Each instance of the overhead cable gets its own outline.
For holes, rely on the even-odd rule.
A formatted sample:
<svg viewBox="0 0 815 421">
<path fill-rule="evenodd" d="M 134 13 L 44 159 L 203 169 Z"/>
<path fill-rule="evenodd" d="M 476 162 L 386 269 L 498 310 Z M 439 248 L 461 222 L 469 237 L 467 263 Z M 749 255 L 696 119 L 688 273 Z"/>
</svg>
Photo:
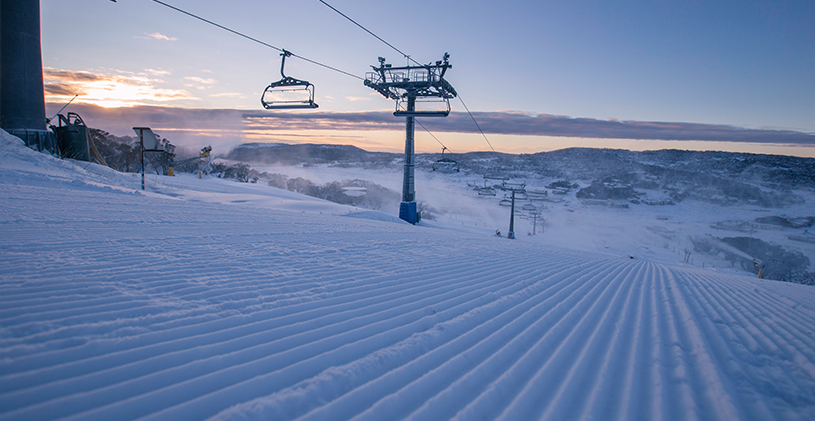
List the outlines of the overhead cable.
<svg viewBox="0 0 815 421">
<path fill-rule="evenodd" d="M 467 112 L 484 138 L 494 153 L 495 152 L 496 152 L 490 142 L 473 115 L 470 111 L 460 94 L 459 93 L 458 97 Z"/>
<path fill-rule="evenodd" d="M 151 0 L 154 2 L 184 14 L 212 25 L 262 45 L 281 52 L 285 51 L 282 49 L 247 35 L 194 14 L 159 0 Z M 305 61 L 340 73 L 360 80 L 364 80 L 364 78 L 339 69 L 292 53 L 291 56 Z"/>
<path fill-rule="evenodd" d="M 417 119 L 413 120 L 418 124 L 445 149 L 450 150 L 431 132 Z"/>
<path fill-rule="evenodd" d="M 397 48 L 383 39 L 354 20 L 323 0 L 318 0 L 322 3 L 331 9 L 356 25 L 394 50 L 403 55 L 407 59 L 413 62 L 418 65 L 422 65 L 408 55 Z"/>
</svg>

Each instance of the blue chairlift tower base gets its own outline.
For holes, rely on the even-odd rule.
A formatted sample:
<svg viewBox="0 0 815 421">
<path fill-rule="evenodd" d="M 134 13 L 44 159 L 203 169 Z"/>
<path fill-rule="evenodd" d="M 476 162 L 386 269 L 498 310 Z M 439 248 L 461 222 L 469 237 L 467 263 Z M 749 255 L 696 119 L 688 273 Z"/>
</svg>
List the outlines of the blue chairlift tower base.
<svg viewBox="0 0 815 421">
<path fill-rule="evenodd" d="M 417 205 L 415 201 L 411 202 L 400 202 L 399 218 L 409 223 L 414 224 L 419 222 L 420 216 L 417 210 Z"/>
</svg>

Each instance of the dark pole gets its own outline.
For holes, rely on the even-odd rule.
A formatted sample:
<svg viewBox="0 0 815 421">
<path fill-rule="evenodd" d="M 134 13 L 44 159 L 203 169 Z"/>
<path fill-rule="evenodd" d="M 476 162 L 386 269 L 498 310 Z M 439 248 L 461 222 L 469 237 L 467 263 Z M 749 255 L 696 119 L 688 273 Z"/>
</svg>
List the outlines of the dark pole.
<svg viewBox="0 0 815 421">
<path fill-rule="evenodd" d="M 414 152 L 415 150 L 414 141 L 415 121 L 413 116 L 406 116 L 406 132 L 405 155 L 402 200 L 404 202 L 413 202 L 415 198 L 414 181 Z M 408 97 L 407 112 L 415 112 L 415 97 Z"/>
<path fill-rule="evenodd" d="M 537 213 L 533 214 L 533 230 L 532 235 L 536 235 L 536 225 Z"/>
<path fill-rule="evenodd" d="M 515 191 L 513 188 L 511 195 L 511 213 L 509 231 L 507 238 L 511 239 L 515 239 L 514 228 L 514 220 L 515 198 Z"/>
<path fill-rule="evenodd" d="M 145 177 L 144 156 L 143 134 L 144 133 L 140 132 L 140 136 L 141 156 L 141 168 L 142 172 L 141 177 L 141 186 L 142 190 L 145 190 Z"/>
</svg>

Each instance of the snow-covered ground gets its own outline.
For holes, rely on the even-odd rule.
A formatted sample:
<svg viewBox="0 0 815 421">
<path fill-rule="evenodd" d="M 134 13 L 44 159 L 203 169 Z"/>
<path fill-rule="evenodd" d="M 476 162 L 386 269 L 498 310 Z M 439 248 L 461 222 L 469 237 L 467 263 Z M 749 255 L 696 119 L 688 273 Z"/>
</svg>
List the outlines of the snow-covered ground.
<svg viewBox="0 0 815 421">
<path fill-rule="evenodd" d="M 803 253 L 815 266 L 815 244 L 789 240 L 788 235 L 802 235 L 806 228 L 773 229 L 769 226 L 741 232 L 714 228 L 717 223 L 736 224 L 771 215 L 783 214 L 789 216 L 815 216 L 815 195 L 805 190 L 793 192 L 807 202 L 781 209 L 769 209 L 758 206 L 722 206 L 691 200 L 668 206 L 657 206 L 628 204 L 626 209 L 603 206 L 601 201 L 585 201 L 575 198 L 576 188 L 566 195 L 550 194 L 545 201 L 518 200 L 517 207 L 532 203 L 541 212 L 544 223 L 536 219 L 537 234 L 532 238 L 533 221 L 515 217 L 515 230 L 519 240 L 617 256 L 647 257 L 651 261 L 671 264 L 688 262 L 688 266 L 711 268 L 730 273 L 745 274 L 743 268 L 719 255 L 696 252 L 690 239 L 706 237 L 748 237 L 783 246 L 786 250 Z M 499 230 L 505 235 L 509 228 L 510 207 L 498 206 L 505 193 L 499 190 L 494 197 L 479 196 L 471 185 L 484 185 L 484 179 L 479 175 L 460 173 L 447 174 L 430 172 L 420 168 L 416 170 L 416 195 L 418 201 L 427 203 L 434 210 L 437 224 L 446 228 L 486 234 Z M 252 164 L 256 171 L 283 174 L 291 178 L 300 177 L 317 184 L 356 179 L 373 182 L 401 193 L 402 173 L 400 164 L 390 169 L 368 169 L 315 165 L 309 167 Z M 527 183 L 530 190 L 546 190 L 544 186 L 556 179 L 538 180 L 531 173 L 529 179 L 516 179 L 511 182 Z M 395 205 L 382 211 L 392 214 L 399 213 Z M 772 261 L 764 263 L 783 266 L 784 262 Z M 686 249 L 692 252 L 688 257 L 685 253 Z"/>
<path fill-rule="evenodd" d="M 387 213 L 338 205 L 266 186 L 211 178 L 147 176 L 147 191 L 140 191 L 138 175 L 123 174 L 92 164 L 58 160 L 25 148 L 20 141 L 2 133 L 0 156 L 0 419 L 249 419 L 276 420 L 599 419 L 815 419 L 815 288 L 757 279 L 732 269 L 685 264 L 648 226 L 620 209 L 593 210 L 572 204 L 549 214 L 545 234 L 510 241 L 490 235 L 495 228 L 482 214 L 450 216 L 411 227 Z M 653 218 L 653 227 L 690 226 L 688 219 L 668 214 L 667 220 Z M 620 224 L 580 218 L 580 212 L 617 216 Z M 701 208 L 695 215 L 703 225 L 711 217 Z"/>
</svg>

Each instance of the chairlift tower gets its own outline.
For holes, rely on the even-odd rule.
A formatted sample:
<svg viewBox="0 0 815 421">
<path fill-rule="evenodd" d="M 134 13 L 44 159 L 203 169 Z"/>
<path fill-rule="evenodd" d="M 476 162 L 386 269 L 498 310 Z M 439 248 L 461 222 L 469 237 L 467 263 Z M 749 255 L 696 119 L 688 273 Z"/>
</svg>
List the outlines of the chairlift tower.
<svg viewBox="0 0 815 421">
<path fill-rule="evenodd" d="M 406 116 L 406 136 L 402 199 L 400 206 L 399 218 L 413 224 L 419 221 L 420 215 L 417 211 L 414 186 L 414 139 L 415 117 L 447 117 L 450 112 L 449 99 L 457 96 L 455 89 L 444 78 L 445 72 L 453 66 L 449 62 L 449 54 L 445 53 L 442 60 L 427 65 L 396 67 L 385 63 L 385 58 L 379 57 L 379 67 L 371 66 L 374 71 L 366 73 L 364 84 L 380 93 L 385 97 L 396 101 L 396 109 L 393 116 Z M 416 110 L 417 100 L 422 105 L 431 104 L 431 108 Z M 432 105 L 441 105 L 441 108 L 432 108 Z"/>
<path fill-rule="evenodd" d="M 520 193 L 525 194 L 526 192 L 525 187 L 526 187 L 525 183 L 521 184 L 518 184 L 503 182 L 500 187 L 502 190 L 511 192 L 511 205 L 510 220 L 509 231 L 507 237 L 509 239 L 515 239 L 514 226 L 515 207 L 516 193 Z"/>
</svg>

